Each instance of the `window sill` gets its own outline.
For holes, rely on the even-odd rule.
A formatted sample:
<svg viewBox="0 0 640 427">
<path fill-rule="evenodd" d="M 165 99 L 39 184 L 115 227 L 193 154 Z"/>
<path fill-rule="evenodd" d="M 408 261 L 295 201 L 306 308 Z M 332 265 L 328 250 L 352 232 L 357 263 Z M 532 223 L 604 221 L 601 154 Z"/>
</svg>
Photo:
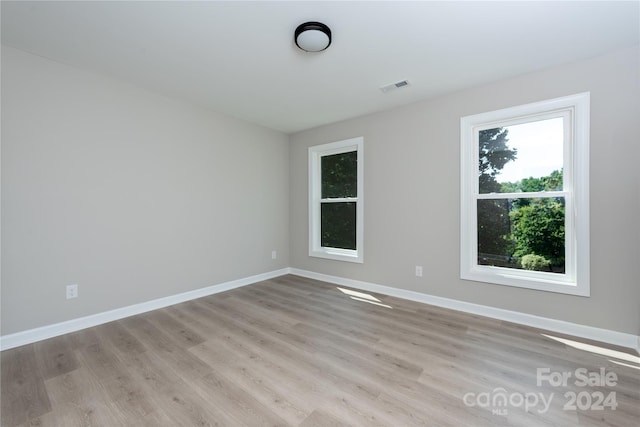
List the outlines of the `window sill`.
<svg viewBox="0 0 640 427">
<path fill-rule="evenodd" d="M 461 279 L 479 282 L 544 291 L 587 297 L 590 297 L 590 291 L 587 283 L 579 283 L 563 275 L 549 273 L 510 269 L 498 267 L 484 266 L 477 266 L 466 271 L 461 271 Z"/>
<path fill-rule="evenodd" d="M 330 248 L 325 248 L 324 247 L 314 250 L 310 250 L 309 256 L 314 257 L 356 263 L 363 263 L 362 251 L 350 250 L 346 249 Z"/>
</svg>

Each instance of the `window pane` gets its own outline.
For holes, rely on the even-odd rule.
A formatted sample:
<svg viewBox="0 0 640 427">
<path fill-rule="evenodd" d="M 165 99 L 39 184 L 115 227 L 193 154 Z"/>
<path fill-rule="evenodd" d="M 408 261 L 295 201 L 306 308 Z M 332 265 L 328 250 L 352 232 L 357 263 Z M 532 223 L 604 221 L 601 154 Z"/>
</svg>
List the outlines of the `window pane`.
<svg viewBox="0 0 640 427">
<path fill-rule="evenodd" d="M 352 151 L 333 155 L 329 155 L 321 157 L 321 176 L 322 198 L 334 198 L 357 197 L 357 151 Z"/>
<path fill-rule="evenodd" d="M 558 191 L 563 189 L 563 142 L 564 134 L 562 117 L 536 121 L 510 126 L 483 130 L 479 132 L 479 190 L 480 194 L 495 193 L 520 192 Z"/>
<path fill-rule="evenodd" d="M 563 197 L 557 198 L 530 198 L 477 200 L 478 224 L 478 264 L 510 268 L 565 273 L 565 201 Z"/>
<path fill-rule="evenodd" d="M 356 250 L 356 203 L 349 202 L 343 203 L 321 203 L 321 247 L 327 247 Z"/>
</svg>

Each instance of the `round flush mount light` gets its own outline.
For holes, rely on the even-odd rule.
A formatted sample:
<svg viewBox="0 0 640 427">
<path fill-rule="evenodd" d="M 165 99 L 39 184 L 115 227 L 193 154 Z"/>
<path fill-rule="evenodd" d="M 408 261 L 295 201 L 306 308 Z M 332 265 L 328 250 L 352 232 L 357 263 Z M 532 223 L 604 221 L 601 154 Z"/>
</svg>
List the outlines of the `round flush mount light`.
<svg viewBox="0 0 640 427">
<path fill-rule="evenodd" d="M 324 50 L 330 46 L 332 40 L 331 35 L 331 31 L 327 25 L 319 22 L 307 22 L 300 25 L 296 28 L 294 37 L 296 45 L 301 49 L 307 52 L 319 52 Z"/>
</svg>

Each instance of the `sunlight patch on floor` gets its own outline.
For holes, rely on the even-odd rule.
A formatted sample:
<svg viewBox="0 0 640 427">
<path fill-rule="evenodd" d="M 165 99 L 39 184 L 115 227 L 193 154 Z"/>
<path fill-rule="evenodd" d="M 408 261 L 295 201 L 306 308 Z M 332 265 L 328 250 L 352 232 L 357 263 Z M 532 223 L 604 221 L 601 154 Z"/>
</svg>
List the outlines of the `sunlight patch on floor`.
<svg viewBox="0 0 640 427">
<path fill-rule="evenodd" d="M 352 290 L 338 287 L 336 288 L 345 294 L 356 297 L 366 299 L 366 300 L 379 302 L 381 301 L 377 298 L 369 294 Z"/>
<path fill-rule="evenodd" d="M 352 299 L 357 301 L 366 302 L 374 305 L 381 306 L 387 308 L 392 308 L 391 306 L 384 304 L 377 298 L 369 294 L 348 289 L 337 287 L 338 290 L 347 295 Z"/>
<path fill-rule="evenodd" d="M 392 307 L 388 305 L 374 301 L 357 297 L 351 296 L 349 297 L 352 299 L 358 301 L 360 301 L 375 305 L 391 309 Z"/>
<path fill-rule="evenodd" d="M 553 340 L 560 342 L 577 349 L 597 354 L 638 364 L 640 364 L 640 357 L 630 354 L 606 348 L 568 339 L 545 334 L 540 334 Z"/>
<path fill-rule="evenodd" d="M 621 362 L 609 359 L 609 362 L 611 362 L 615 364 L 631 368 L 638 370 L 640 370 L 640 365 L 637 366 Z"/>
</svg>

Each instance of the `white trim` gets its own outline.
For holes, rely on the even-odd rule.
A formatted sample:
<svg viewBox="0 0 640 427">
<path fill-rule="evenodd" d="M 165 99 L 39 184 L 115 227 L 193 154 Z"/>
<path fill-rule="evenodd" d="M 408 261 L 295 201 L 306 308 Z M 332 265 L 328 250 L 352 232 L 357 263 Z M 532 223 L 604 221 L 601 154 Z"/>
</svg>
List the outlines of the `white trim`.
<svg viewBox="0 0 640 427">
<path fill-rule="evenodd" d="M 460 279 L 588 297 L 590 296 L 589 207 L 589 140 L 590 92 L 578 94 L 462 117 L 460 121 L 461 143 L 461 186 L 460 201 L 461 205 L 460 264 Z M 477 218 L 477 199 L 505 199 L 513 196 L 529 198 L 534 197 L 550 198 L 560 196 L 564 197 L 566 202 L 565 227 L 566 272 L 562 274 L 478 265 Z M 479 194 L 477 164 L 478 166 L 477 134 L 479 130 L 546 119 L 554 117 L 564 117 L 563 192 Z"/>
<path fill-rule="evenodd" d="M 289 268 L 282 269 L 256 275 L 194 290 L 116 309 L 87 316 L 45 326 L 11 334 L 0 337 L 0 350 L 5 350 L 80 330 L 127 317 L 143 313 L 214 294 L 226 291 L 284 275 L 289 273 Z"/>
<path fill-rule="evenodd" d="M 284 275 L 291 274 L 376 293 L 473 314 L 538 328 L 634 349 L 640 352 L 640 336 L 553 319 L 467 302 L 355 280 L 294 268 L 285 268 L 278 270 L 232 281 L 109 311 L 12 334 L 0 337 L 0 349 L 5 350 L 91 327 L 187 301 L 237 288 Z"/>
<path fill-rule="evenodd" d="M 323 281 L 353 288 L 436 306 L 510 322 L 574 336 L 639 350 L 640 350 L 640 336 L 589 326 L 518 312 L 426 294 L 367 282 L 338 277 L 295 268 L 290 268 L 290 274 Z"/>
<path fill-rule="evenodd" d="M 364 243 L 363 239 L 364 195 L 364 156 L 363 137 L 356 137 L 350 139 L 308 147 L 308 171 L 309 177 L 308 181 L 309 233 L 309 256 L 335 260 L 359 263 L 364 263 L 363 251 Z M 321 203 L 336 203 L 339 202 L 356 202 L 356 250 L 322 247 L 320 242 L 321 226 L 320 209 Z M 320 163 L 323 156 L 338 154 L 353 151 L 357 151 L 357 196 L 348 198 L 321 199 Z"/>
</svg>

